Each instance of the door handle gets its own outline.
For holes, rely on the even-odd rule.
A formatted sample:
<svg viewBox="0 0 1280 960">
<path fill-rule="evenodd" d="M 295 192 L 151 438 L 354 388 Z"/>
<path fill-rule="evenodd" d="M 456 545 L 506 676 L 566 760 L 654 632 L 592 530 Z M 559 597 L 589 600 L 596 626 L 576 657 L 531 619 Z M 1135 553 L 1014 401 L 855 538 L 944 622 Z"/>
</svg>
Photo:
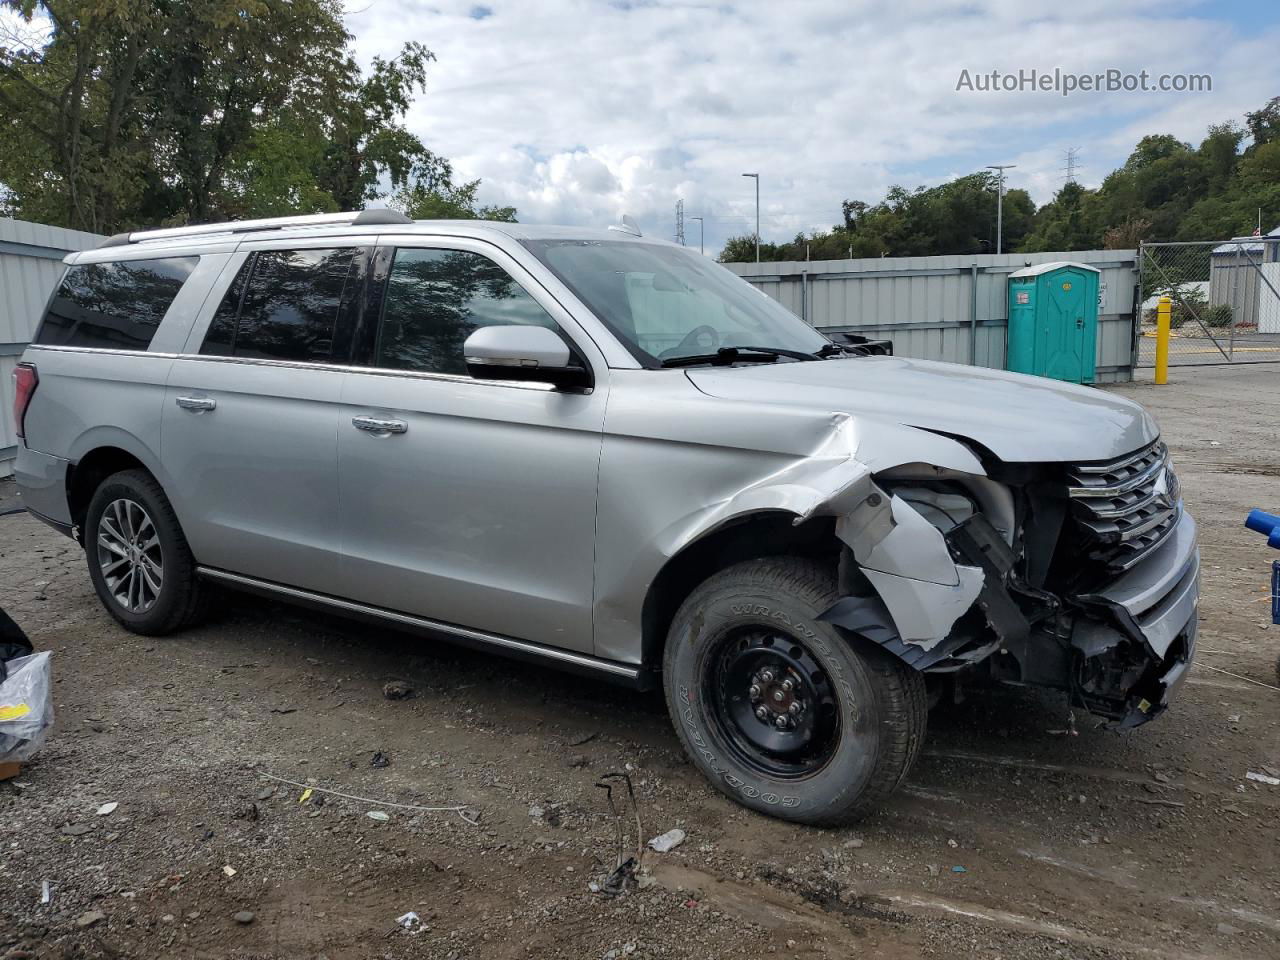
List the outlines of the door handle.
<svg viewBox="0 0 1280 960">
<path fill-rule="evenodd" d="M 378 418 L 363 416 L 357 416 L 352 419 L 352 423 L 357 429 L 374 434 L 402 434 L 407 432 L 408 425 L 404 420 Z"/>
<path fill-rule="evenodd" d="M 216 408 L 216 400 L 212 398 L 181 396 L 176 398 L 176 404 L 182 409 L 194 412 L 200 412 L 211 411 Z"/>
</svg>

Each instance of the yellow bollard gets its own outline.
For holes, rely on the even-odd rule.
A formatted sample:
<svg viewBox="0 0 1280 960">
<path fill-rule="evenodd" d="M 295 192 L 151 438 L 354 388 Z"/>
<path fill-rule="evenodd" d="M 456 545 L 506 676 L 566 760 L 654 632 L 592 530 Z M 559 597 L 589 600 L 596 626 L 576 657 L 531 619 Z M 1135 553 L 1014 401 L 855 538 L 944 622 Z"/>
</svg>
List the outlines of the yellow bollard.
<svg viewBox="0 0 1280 960">
<path fill-rule="evenodd" d="M 1157 314 L 1156 349 L 1154 382 L 1161 385 L 1167 384 L 1169 348 L 1171 329 L 1171 297 L 1163 296 L 1158 300 Z"/>
</svg>

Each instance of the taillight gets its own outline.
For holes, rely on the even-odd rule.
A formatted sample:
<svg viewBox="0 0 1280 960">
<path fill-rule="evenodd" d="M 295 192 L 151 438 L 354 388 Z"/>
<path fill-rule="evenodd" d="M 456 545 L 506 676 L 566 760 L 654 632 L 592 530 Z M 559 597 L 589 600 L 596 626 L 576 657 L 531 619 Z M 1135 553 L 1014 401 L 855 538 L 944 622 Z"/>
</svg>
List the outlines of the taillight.
<svg viewBox="0 0 1280 960">
<path fill-rule="evenodd" d="M 29 363 L 18 363 L 13 372 L 15 391 L 14 416 L 16 433 L 19 438 L 25 439 L 24 419 L 29 403 L 38 385 L 39 379 L 36 367 Z"/>
</svg>

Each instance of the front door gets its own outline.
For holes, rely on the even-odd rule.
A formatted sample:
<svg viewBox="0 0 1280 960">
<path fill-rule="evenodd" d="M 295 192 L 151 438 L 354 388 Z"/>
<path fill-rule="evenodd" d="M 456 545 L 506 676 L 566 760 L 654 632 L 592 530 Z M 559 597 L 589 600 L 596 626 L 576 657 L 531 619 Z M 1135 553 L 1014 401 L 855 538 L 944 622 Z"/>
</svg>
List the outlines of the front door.
<svg viewBox="0 0 1280 960">
<path fill-rule="evenodd" d="M 564 311 L 512 257 L 487 243 L 461 239 L 407 239 L 379 251 L 366 315 L 372 319 L 365 354 L 355 359 L 367 372 L 352 372 L 344 383 L 338 438 L 338 464 L 346 594 L 360 601 L 454 625 L 585 652 L 592 651 L 592 604 L 596 491 L 608 373 L 595 348 Z M 466 372 L 461 346 L 472 330 L 490 324 L 540 324 L 559 331 L 596 373 L 596 388 L 588 393 L 559 391 L 540 384 L 473 380 Z"/>
<path fill-rule="evenodd" d="M 277 244 L 256 244 L 228 287 L 206 331 L 193 330 L 188 352 L 174 362 L 169 376 L 162 416 L 161 454 L 192 551 L 200 564 L 262 579 L 326 593 L 341 592 L 337 472 L 337 436 L 343 372 L 332 364 L 335 334 L 347 302 L 356 296 L 364 253 L 354 246 L 334 247 L 287 248 Z"/>
</svg>

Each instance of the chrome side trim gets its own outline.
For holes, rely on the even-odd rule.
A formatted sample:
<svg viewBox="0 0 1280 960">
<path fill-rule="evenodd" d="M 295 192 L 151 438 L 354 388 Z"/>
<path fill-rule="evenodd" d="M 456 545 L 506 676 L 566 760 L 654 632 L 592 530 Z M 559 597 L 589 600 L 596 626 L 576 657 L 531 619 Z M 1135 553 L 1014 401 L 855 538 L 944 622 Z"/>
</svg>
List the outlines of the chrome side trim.
<svg viewBox="0 0 1280 960">
<path fill-rule="evenodd" d="M 343 611 L 356 615 L 395 623 L 414 629 L 446 634 L 466 643 L 496 650 L 509 656 L 546 661 L 557 666 L 606 676 L 638 687 L 642 686 L 643 671 L 640 667 L 462 627 L 254 578 L 214 568 L 198 566 L 197 575 L 238 587 Z"/>
<path fill-rule="evenodd" d="M 54 352 L 86 354 L 99 354 L 117 356 L 123 356 L 166 359 L 178 359 L 180 354 L 155 351 L 58 345 L 31 343 L 25 349 Z"/>
<path fill-rule="evenodd" d="M 336 364 L 213 355 L 183 353 L 176 355 L 175 359 L 186 361 L 210 362 L 277 367 L 413 379 L 441 381 L 544 391 L 555 391 L 555 387 L 551 384 L 501 380 L 480 380 L 467 375 L 449 374 Z"/>
</svg>

